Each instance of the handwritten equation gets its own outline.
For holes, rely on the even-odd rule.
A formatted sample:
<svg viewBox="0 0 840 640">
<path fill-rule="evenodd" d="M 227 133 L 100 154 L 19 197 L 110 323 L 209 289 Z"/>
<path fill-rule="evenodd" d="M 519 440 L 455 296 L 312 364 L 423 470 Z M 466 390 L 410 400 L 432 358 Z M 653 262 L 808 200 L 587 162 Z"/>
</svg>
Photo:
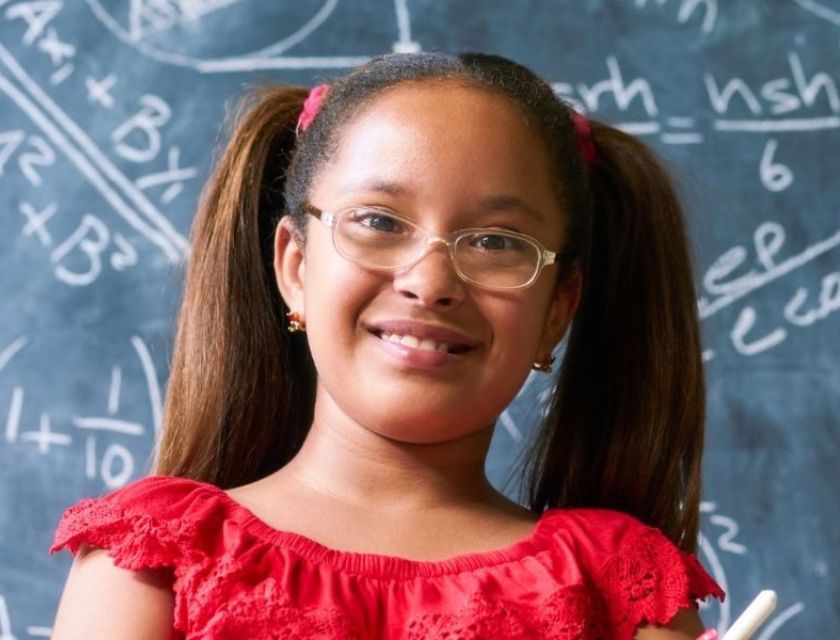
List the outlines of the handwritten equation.
<svg viewBox="0 0 840 640">
<path fill-rule="evenodd" d="M 724 134 L 798 134 L 840 129 L 840 100 L 836 80 L 825 70 L 808 72 L 798 51 L 788 51 L 786 57 L 786 69 L 784 74 L 753 87 L 741 77 L 729 77 L 709 72 L 703 74 L 702 83 L 708 104 L 702 118 L 710 120 L 710 130 Z M 628 77 L 616 56 L 607 56 L 606 61 L 606 77 L 594 83 L 554 82 L 552 86 L 559 96 L 583 112 L 615 111 L 620 115 L 631 112 L 643 115 L 646 120 L 618 121 L 615 125 L 632 135 L 656 137 L 664 145 L 696 145 L 704 142 L 708 134 L 700 130 L 698 115 L 661 114 L 658 99 L 649 80 L 643 77 Z M 770 138 L 756 164 L 761 185 L 774 193 L 792 186 L 794 179 L 793 171 L 777 159 L 778 138 Z"/>
<path fill-rule="evenodd" d="M 702 289 L 708 296 L 701 296 L 698 304 L 701 319 L 708 318 L 753 292 L 766 286 L 798 268 L 835 249 L 840 245 L 840 231 L 792 256 L 780 260 L 778 256 L 785 242 L 785 229 L 780 223 L 764 222 L 754 232 L 753 259 L 756 266 L 743 273 L 735 275 L 750 257 L 750 251 L 743 245 L 735 246 L 719 256 L 703 275 Z M 783 307 L 781 314 L 788 327 L 806 328 L 823 321 L 840 309 L 840 269 L 823 275 L 815 292 L 800 286 Z M 729 335 L 733 345 L 739 354 L 753 356 L 775 347 L 787 338 L 789 332 L 785 327 L 775 326 L 761 330 L 756 327 L 759 320 L 754 306 L 746 305 L 741 310 Z M 709 349 L 703 356 L 710 360 L 715 353 Z"/>
<path fill-rule="evenodd" d="M 14 170 L 32 187 L 17 202 L 22 234 L 38 244 L 58 280 L 73 287 L 94 284 L 106 263 L 119 272 L 139 264 L 137 248 L 126 232 L 111 229 L 116 224 L 131 231 L 132 236 L 145 238 L 172 263 L 183 257 L 188 245 L 149 196 L 155 193 L 162 204 L 170 204 L 196 174 L 195 168 L 181 166 L 178 145 L 164 146 L 164 130 L 172 115 L 170 106 L 155 94 L 139 94 L 134 112 L 114 123 L 105 152 L 40 85 L 55 87 L 71 81 L 78 75 L 75 61 L 80 51 L 74 44 L 63 40 L 59 25 L 64 2 L 2 2 L 2 19 L 19 27 L 20 44 L 41 54 L 53 68 L 45 83 L 38 83 L 7 46 L 0 44 L 0 94 L 29 120 L 31 128 L 0 128 L 0 186 Z M 65 180 L 68 169 L 78 171 L 78 177 L 101 196 L 100 211 L 72 211 L 72 206 L 48 196 L 51 190 L 42 188 L 46 181 Z M 106 113 L 115 107 L 115 89 L 120 77 L 113 72 L 100 79 L 88 75 L 78 80 L 91 108 Z M 56 239 L 49 229 L 59 216 L 77 216 L 78 224 L 70 233 Z M 153 170 L 130 179 L 127 171 L 119 169 L 115 161 Z M 165 166 L 159 167 L 161 155 L 165 155 Z"/>
<path fill-rule="evenodd" d="M 26 397 L 26 388 L 17 384 L 12 387 L 6 411 L 4 436 L 6 447 L 33 446 L 41 456 L 49 456 L 55 447 L 71 447 L 77 438 L 84 440 L 85 474 L 88 479 L 101 481 L 106 488 L 115 489 L 124 485 L 135 476 L 137 471 L 132 450 L 137 450 L 137 443 L 113 442 L 113 434 L 135 439 L 145 436 L 146 443 L 153 442 L 159 430 L 161 417 L 161 391 L 151 354 L 141 338 L 134 336 L 130 339 L 151 409 L 152 425 L 151 431 L 144 424 L 119 418 L 120 402 L 123 389 L 123 367 L 115 365 L 111 368 L 104 412 L 93 415 L 73 415 L 70 424 L 57 428 L 48 411 L 40 411 L 36 425 L 28 424 L 22 419 Z M 27 347 L 29 336 L 21 336 L 0 351 L 0 375 L 14 374 L 13 361 Z M 103 444 L 96 434 L 110 433 L 111 437 Z"/>
<path fill-rule="evenodd" d="M 835 79 L 825 71 L 807 72 L 798 52 L 787 53 L 788 74 L 772 79 L 755 88 L 737 76 L 721 79 L 710 73 L 705 74 L 703 80 L 712 115 L 712 130 L 727 134 L 811 134 L 840 128 L 840 97 Z M 785 275 L 808 265 L 818 258 L 837 249 L 840 244 L 840 229 L 789 258 L 779 262 L 779 254 L 785 242 L 785 230 L 780 222 L 763 222 L 754 233 L 755 259 L 762 271 L 753 270 L 734 276 L 749 256 L 745 246 L 735 246 L 716 259 L 703 275 L 701 295 L 698 304 L 700 318 L 704 320 L 744 297 L 774 283 Z M 697 126 L 697 117 L 672 116 L 661 118 L 657 99 L 650 82 L 643 77 L 627 78 L 615 56 L 606 59 L 607 78 L 591 84 L 554 83 L 555 92 L 583 111 L 598 111 L 605 107 L 616 108 L 621 114 L 632 110 L 645 114 L 650 120 L 618 123 L 619 128 L 639 136 L 658 136 L 660 142 L 667 145 L 696 145 L 704 142 L 706 133 L 685 130 Z M 840 273 L 840 269 L 824 275 L 813 293 L 800 286 L 784 308 L 782 317 L 788 326 L 799 328 L 810 327 L 840 309 Z M 757 335 L 759 319 L 753 306 L 743 307 L 729 337 L 738 354 L 753 357 L 780 344 L 789 336 L 787 328 L 778 326 Z M 792 186 L 795 179 L 793 170 L 778 159 L 779 139 L 771 136 L 766 142 L 763 153 L 756 159 L 758 183 L 769 192 L 778 193 Z M 746 112 L 746 117 L 729 118 L 732 111 Z M 706 349 L 704 359 L 712 360 L 715 349 Z M 840 267 L 840 258 L 834 257 Z"/>
</svg>

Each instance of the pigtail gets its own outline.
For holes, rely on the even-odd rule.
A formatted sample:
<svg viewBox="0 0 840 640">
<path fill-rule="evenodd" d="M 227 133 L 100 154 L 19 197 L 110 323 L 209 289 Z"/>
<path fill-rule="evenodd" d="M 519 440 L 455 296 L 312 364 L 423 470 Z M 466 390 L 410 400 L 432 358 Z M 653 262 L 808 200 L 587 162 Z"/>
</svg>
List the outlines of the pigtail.
<svg viewBox="0 0 840 640">
<path fill-rule="evenodd" d="M 564 361 L 544 424 L 530 452 L 533 466 L 525 483 L 531 508 L 538 513 L 548 506 L 581 506 L 610 508 L 627 512 L 661 529 L 685 550 L 694 550 L 698 531 L 700 475 L 705 415 L 705 386 L 699 322 L 689 246 L 680 203 L 664 168 L 649 149 L 635 138 L 604 124 L 591 121 L 591 133 L 596 149 L 596 160 L 587 168 L 591 207 L 589 227 L 583 234 L 584 292 L 568 338 Z"/>
<path fill-rule="evenodd" d="M 305 339 L 285 333 L 285 307 L 276 286 L 273 269 L 273 237 L 276 225 L 285 208 L 282 196 L 286 172 L 295 144 L 295 125 L 308 90 L 297 87 L 268 87 L 255 90 L 241 105 L 232 135 L 206 188 L 192 232 L 191 251 L 177 329 L 155 472 L 192 478 L 229 488 L 264 476 L 286 463 L 299 450 L 311 421 L 314 396 L 314 368 Z"/>
</svg>

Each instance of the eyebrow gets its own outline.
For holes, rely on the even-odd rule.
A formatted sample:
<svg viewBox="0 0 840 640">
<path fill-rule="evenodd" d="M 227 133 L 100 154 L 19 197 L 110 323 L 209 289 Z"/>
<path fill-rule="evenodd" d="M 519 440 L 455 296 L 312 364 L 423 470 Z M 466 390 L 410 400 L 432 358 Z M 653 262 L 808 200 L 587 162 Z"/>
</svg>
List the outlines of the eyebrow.
<svg viewBox="0 0 840 640">
<path fill-rule="evenodd" d="M 479 201 L 477 209 L 481 211 L 504 211 L 521 212 L 533 219 L 540 222 L 546 221 L 543 214 L 538 210 L 530 205 L 521 198 L 517 196 L 506 194 L 498 194 L 483 198 Z M 412 191 L 404 185 L 396 182 L 376 178 L 349 185 L 340 191 L 339 196 L 361 191 L 368 191 L 384 193 L 393 196 L 404 196 L 411 195 Z"/>
<path fill-rule="evenodd" d="M 480 210 L 505 211 L 519 211 L 523 213 L 537 221 L 542 222 L 545 220 L 543 215 L 536 209 L 531 206 L 522 199 L 517 196 L 502 194 L 487 197 L 482 199 L 479 204 Z"/>
<path fill-rule="evenodd" d="M 349 185 L 340 191 L 339 194 L 341 196 L 360 191 L 369 191 L 380 192 L 395 196 L 401 196 L 409 194 L 411 191 L 399 183 L 381 179 L 374 178 Z"/>
</svg>

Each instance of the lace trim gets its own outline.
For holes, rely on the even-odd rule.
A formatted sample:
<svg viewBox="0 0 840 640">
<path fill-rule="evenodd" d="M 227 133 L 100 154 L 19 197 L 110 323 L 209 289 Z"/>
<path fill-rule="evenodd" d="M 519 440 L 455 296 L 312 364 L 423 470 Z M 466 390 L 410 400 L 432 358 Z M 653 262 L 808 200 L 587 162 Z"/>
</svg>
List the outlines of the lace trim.
<svg viewBox="0 0 840 640">
<path fill-rule="evenodd" d="M 286 640 L 361 640 L 363 636 L 350 623 L 341 609 L 318 607 L 300 607 L 292 605 L 285 591 L 274 578 L 268 578 L 252 589 L 235 593 L 221 604 L 203 629 L 195 632 L 195 638 L 250 638 Z"/>
<path fill-rule="evenodd" d="M 497 640 L 501 638 L 508 640 L 606 640 L 607 636 L 599 621 L 603 617 L 598 614 L 588 589 L 583 585 L 567 585 L 556 590 L 545 599 L 531 607 L 505 601 L 477 591 L 454 614 L 426 613 L 413 616 L 406 623 L 406 640 Z"/>
<path fill-rule="evenodd" d="M 644 529 L 626 541 L 621 550 L 604 563 L 597 577 L 597 584 L 609 613 L 610 631 L 609 638 L 631 639 L 639 626 L 646 624 L 664 625 L 669 623 L 680 610 L 694 606 L 696 598 L 704 598 L 710 594 L 721 598 L 723 594 L 712 581 L 698 579 L 692 575 L 699 567 L 690 554 L 685 553 L 664 538 L 662 533 L 654 529 Z"/>
<path fill-rule="evenodd" d="M 268 638 L 328 640 L 361 640 L 362 636 L 354 630 L 340 610 L 315 607 L 293 607 L 274 578 L 266 578 L 252 588 L 248 588 L 250 568 L 228 553 L 212 559 L 194 548 L 197 535 L 195 523 L 186 519 L 161 520 L 131 508 L 106 502 L 101 499 L 85 499 L 66 510 L 57 528 L 51 554 L 66 547 L 75 555 L 83 543 L 107 550 L 117 566 L 134 571 L 164 567 L 173 568 L 176 579 L 173 588 L 175 595 L 174 628 L 185 633 L 185 638 Z"/>
<path fill-rule="evenodd" d="M 66 548 L 75 555 L 82 543 L 107 550 L 115 565 L 129 570 L 138 571 L 143 569 L 172 568 L 174 576 L 173 591 L 175 595 L 174 628 L 186 632 L 190 625 L 191 616 L 197 613 L 197 606 L 181 595 L 190 591 L 184 587 L 209 564 L 209 559 L 194 548 L 197 532 L 195 524 L 187 519 L 160 520 L 150 515 L 125 506 L 111 504 L 101 499 L 84 499 L 66 510 L 59 523 L 50 554 Z"/>
<path fill-rule="evenodd" d="M 66 510 L 59 523 L 50 553 L 54 553 L 66 547 L 75 555 L 82 543 L 108 549 L 116 565 L 131 570 L 138 570 L 146 568 L 175 567 L 182 560 L 196 560 L 200 554 L 190 547 L 196 536 L 195 524 L 185 519 L 175 519 L 162 522 L 147 514 L 123 506 L 110 504 L 99 499 L 85 499 Z"/>
</svg>

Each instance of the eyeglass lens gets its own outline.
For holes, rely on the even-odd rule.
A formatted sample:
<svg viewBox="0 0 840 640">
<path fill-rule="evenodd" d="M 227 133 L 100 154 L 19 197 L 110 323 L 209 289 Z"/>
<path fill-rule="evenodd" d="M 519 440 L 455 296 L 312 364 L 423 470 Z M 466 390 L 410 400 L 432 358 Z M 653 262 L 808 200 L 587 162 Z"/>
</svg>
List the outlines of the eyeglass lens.
<svg viewBox="0 0 840 640">
<path fill-rule="evenodd" d="M 380 210 L 360 208 L 346 211 L 337 217 L 333 232 L 336 249 L 347 258 L 364 266 L 375 268 L 392 269 L 410 265 L 425 251 L 428 236 L 424 230 L 411 223 L 392 216 Z M 467 232 L 456 239 L 453 249 L 454 266 L 464 278 L 482 286 L 501 288 L 513 288 L 523 286 L 531 281 L 540 265 L 541 250 L 530 241 L 497 229 Z"/>
</svg>

